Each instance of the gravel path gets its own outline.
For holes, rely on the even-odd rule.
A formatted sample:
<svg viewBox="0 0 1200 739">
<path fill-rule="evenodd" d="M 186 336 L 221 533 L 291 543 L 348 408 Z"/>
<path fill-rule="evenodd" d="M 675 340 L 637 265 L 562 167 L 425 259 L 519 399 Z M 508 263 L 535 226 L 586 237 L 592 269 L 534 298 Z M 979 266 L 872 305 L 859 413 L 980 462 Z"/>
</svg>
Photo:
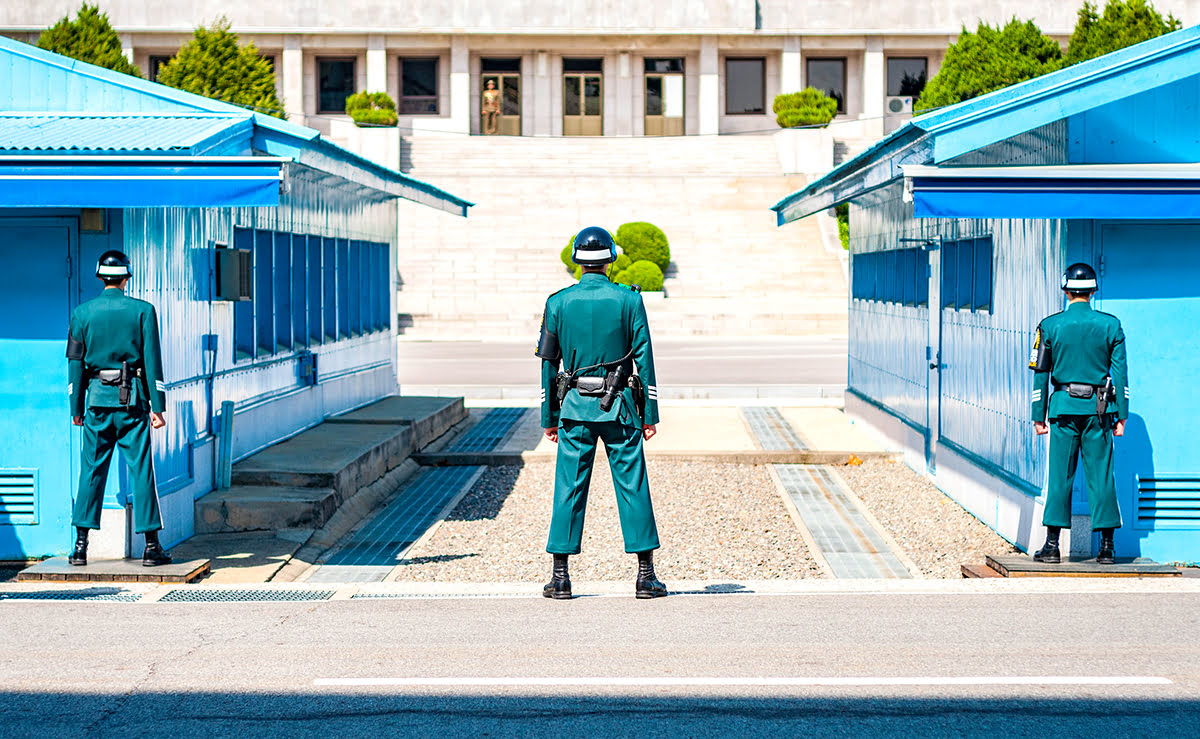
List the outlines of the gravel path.
<svg viewBox="0 0 1200 739">
<path fill-rule="evenodd" d="M 932 483 L 901 462 L 871 460 L 859 465 L 850 465 L 837 468 L 847 484 L 907 552 L 927 576 L 938 578 L 960 578 L 962 564 L 982 564 L 987 554 L 1008 554 L 1018 551 L 1009 543 L 939 490 Z"/>
<path fill-rule="evenodd" d="M 669 584 L 678 580 L 796 579 L 820 576 L 765 467 L 752 465 L 675 463 L 649 460 L 649 477 L 662 547 L 654 556 L 659 577 Z M 554 463 L 490 468 L 429 541 L 414 551 L 400 565 L 395 579 L 405 581 L 514 582 L 541 582 L 548 578 L 551 559 L 545 552 L 553 487 Z M 597 458 L 589 498 L 582 554 L 571 558 L 571 578 L 577 582 L 634 580 L 636 557 L 624 553 L 608 464 L 601 452 Z"/>
</svg>

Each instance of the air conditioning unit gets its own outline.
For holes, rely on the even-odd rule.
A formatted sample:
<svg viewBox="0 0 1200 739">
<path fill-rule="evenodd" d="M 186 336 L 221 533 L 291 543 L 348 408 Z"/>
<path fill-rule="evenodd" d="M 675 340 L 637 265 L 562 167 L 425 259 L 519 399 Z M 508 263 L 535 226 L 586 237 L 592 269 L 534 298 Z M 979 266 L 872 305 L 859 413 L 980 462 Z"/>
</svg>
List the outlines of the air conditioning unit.
<svg viewBox="0 0 1200 739">
<path fill-rule="evenodd" d="M 913 96 L 887 96 L 885 100 L 885 106 L 887 115 L 911 114 L 913 109 Z"/>
<path fill-rule="evenodd" d="M 221 301 L 248 301 L 253 299 L 253 265 L 251 250 L 224 248 L 220 244 L 216 250 L 216 272 L 215 299 Z"/>
</svg>

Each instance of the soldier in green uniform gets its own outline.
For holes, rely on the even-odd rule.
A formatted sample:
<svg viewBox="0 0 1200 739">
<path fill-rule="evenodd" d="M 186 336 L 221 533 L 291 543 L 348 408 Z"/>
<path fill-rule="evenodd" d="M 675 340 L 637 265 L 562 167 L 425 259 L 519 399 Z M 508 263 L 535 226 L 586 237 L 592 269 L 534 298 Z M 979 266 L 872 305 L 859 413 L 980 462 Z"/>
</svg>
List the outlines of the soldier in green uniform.
<svg viewBox="0 0 1200 739">
<path fill-rule="evenodd" d="M 100 257 L 95 275 L 106 285 L 99 297 L 79 305 L 71 314 L 67 348 L 70 406 L 74 424 L 83 427 L 80 477 L 72 518 L 78 536 L 69 562 L 73 565 L 87 564 L 88 531 L 99 528 L 103 496 L 114 446 L 119 447 L 127 465 L 132 494 L 136 532 L 145 534 L 144 566 L 167 564 L 172 560 L 159 543 L 158 532 L 162 525 L 151 454 L 150 427 L 164 427 L 165 393 L 157 316 L 152 304 L 126 296 L 124 289 L 131 275 L 129 259 L 120 251 L 107 251 Z"/>
<path fill-rule="evenodd" d="M 1113 467 L 1113 436 L 1122 436 L 1129 409 L 1125 339 L 1121 324 L 1115 316 L 1092 309 L 1090 299 L 1098 287 L 1095 272 L 1088 264 L 1078 263 L 1066 268 L 1061 285 L 1069 300 L 1067 308 L 1040 321 L 1029 366 L 1035 371 L 1031 413 L 1037 435 L 1050 434 L 1049 477 L 1043 523 L 1048 531 L 1045 544 L 1033 557 L 1039 562 L 1060 563 L 1059 530 L 1071 525 L 1071 492 L 1079 457 L 1083 459 L 1093 530 L 1102 532 L 1097 562 L 1105 565 L 1115 563 L 1113 533 L 1122 523 L 1115 490 Z"/>
<path fill-rule="evenodd" d="M 611 283 L 606 275 L 607 265 L 616 259 L 616 247 L 611 235 L 604 228 L 591 227 L 581 230 L 574 239 L 573 260 L 584 268 L 580 282 L 548 297 L 536 356 L 542 359 L 541 424 L 547 437 L 558 444 L 554 499 L 547 551 L 553 555 L 553 575 L 543 592 L 547 598 L 571 599 L 567 556 L 581 552 L 582 531 L 593 462 L 598 441 L 604 442 L 611 469 L 626 552 L 637 554 L 636 598 L 654 598 L 667 595 L 666 587 L 655 576 L 652 552 L 660 546 L 651 500 L 642 444 L 655 434 L 658 420 L 657 393 L 650 336 L 645 308 L 637 289 Z M 566 372 L 558 372 L 561 361 Z"/>
</svg>

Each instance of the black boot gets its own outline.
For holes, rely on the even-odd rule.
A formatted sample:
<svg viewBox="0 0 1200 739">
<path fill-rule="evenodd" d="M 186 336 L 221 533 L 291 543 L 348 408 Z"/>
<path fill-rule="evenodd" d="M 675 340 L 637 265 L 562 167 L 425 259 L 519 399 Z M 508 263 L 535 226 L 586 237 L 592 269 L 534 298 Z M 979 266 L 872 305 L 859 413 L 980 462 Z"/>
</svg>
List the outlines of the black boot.
<svg viewBox="0 0 1200 739">
<path fill-rule="evenodd" d="M 143 556 L 143 565 L 148 567 L 169 564 L 173 561 L 168 553 L 164 551 L 159 541 L 158 535 L 158 531 L 149 531 L 144 534 L 146 545 Z"/>
<path fill-rule="evenodd" d="M 553 554 L 553 562 L 552 579 L 544 586 L 543 593 L 544 597 L 555 599 L 572 599 L 572 594 L 568 571 L 568 554 Z"/>
<path fill-rule="evenodd" d="M 87 565 L 87 553 L 89 529 L 77 526 L 77 537 L 75 542 L 74 549 L 68 560 L 70 565 L 79 566 L 83 566 Z"/>
<path fill-rule="evenodd" d="M 1114 529 L 1110 528 L 1100 529 L 1101 534 L 1101 538 L 1099 550 L 1097 554 L 1096 560 L 1098 564 L 1115 564 L 1115 550 L 1113 538 L 1114 533 Z"/>
<path fill-rule="evenodd" d="M 1059 544 L 1060 527 L 1052 526 L 1047 526 L 1047 538 L 1043 547 L 1034 554 L 1033 559 L 1038 562 L 1056 564 L 1060 563 L 1061 559 Z"/>
<path fill-rule="evenodd" d="M 653 563 L 653 551 L 638 552 L 638 569 L 636 583 L 636 599 L 646 599 L 663 597 L 668 594 L 666 586 L 656 578 Z"/>
</svg>

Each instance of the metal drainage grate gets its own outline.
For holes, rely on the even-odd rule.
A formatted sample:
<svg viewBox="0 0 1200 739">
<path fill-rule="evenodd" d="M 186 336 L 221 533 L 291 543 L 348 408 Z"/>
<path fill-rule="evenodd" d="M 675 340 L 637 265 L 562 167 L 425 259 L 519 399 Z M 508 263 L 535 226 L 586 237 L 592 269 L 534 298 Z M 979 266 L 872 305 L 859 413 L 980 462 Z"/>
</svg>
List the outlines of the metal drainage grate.
<svg viewBox="0 0 1200 739">
<path fill-rule="evenodd" d="M 246 589 L 197 589 L 186 588 L 173 590 L 167 594 L 158 602 L 285 602 L 326 601 L 336 593 L 333 589 L 324 590 L 294 589 L 269 590 L 265 589 L 258 590 Z"/>
<path fill-rule="evenodd" d="M 137 602 L 142 594 L 125 591 L 102 589 L 100 590 L 52 591 L 0 592 L 0 601 L 7 600 L 39 600 L 72 601 Z"/>
<path fill-rule="evenodd" d="M 764 450 L 802 450 L 810 448 L 777 407 L 748 406 L 742 408 L 742 413 L 756 438 Z"/>
<path fill-rule="evenodd" d="M 540 592 L 532 593 L 448 593 L 444 594 L 430 593 L 357 593 L 351 596 L 351 599 L 466 599 L 489 598 L 515 598 L 542 597 Z"/>
<path fill-rule="evenodd" d="M 492 451 L 507 435 L 512 428 L 529 409 L 523 408 L 493 408 L 479 421 L 473 426 L 446 451 L 455 453 Z"/>
</svg>

